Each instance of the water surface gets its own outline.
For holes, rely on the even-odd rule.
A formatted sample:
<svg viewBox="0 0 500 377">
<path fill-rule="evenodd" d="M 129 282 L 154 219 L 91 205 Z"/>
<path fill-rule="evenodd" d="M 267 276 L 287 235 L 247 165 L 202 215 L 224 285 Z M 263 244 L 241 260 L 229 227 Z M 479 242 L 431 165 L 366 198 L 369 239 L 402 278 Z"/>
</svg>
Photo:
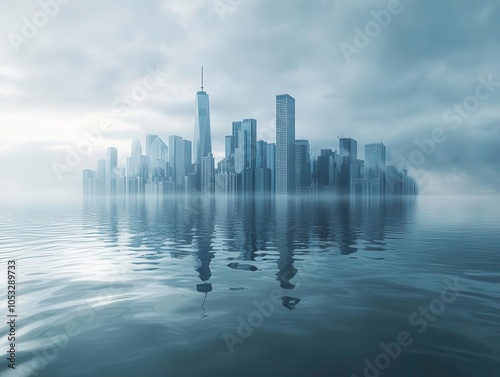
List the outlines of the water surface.
<svg viewBox="0 0 500 377">
<path fill-rule="evenodd" d="M 17 375 L 2 366 L 0 376 L 243 376 L 407 376 L 500 377 L 500 221 L 498 198 L 420 198 L 416 200 L 377 201 L 366 203 L 320 199 L 271 200 L 217 199 L 177 199 L 160 202 L 121 202 L 66 205 L 4 206 L 0 214 L 1 265 L 5 268 L 7 260 L 16 260 L 18 304 Z M 409 345 L 393 345 L 403 333 Z M 8 347 L 5 335 L 0 340 L 1 349 Z M 426 317 L 419 310 L 433 308 Z"/>
</svg>

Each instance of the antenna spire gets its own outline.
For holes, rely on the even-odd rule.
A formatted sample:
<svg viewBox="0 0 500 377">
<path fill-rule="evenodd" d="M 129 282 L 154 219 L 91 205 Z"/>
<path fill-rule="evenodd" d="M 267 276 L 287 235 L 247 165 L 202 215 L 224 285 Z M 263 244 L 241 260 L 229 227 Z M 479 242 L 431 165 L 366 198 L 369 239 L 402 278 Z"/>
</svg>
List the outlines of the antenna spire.
<svg viewBox="0 0 500 377">
<path fill-rule="evenodd" d="M 204 91 L 204 78 L 203 65 L 201 68 L 201 90 Z"/>
</svg>

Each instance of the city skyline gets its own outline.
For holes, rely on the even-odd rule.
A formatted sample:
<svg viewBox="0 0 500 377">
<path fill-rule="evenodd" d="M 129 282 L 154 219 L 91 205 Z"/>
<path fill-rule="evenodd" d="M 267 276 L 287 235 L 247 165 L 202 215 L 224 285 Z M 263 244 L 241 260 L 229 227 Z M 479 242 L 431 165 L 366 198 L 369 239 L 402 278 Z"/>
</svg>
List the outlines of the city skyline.
<svg viewBox="0 0 500 377">
<path fill-rule="evenodd" d="M 2 60 L 0 71 L 3 134 L 0 143 L 0 167 L 9 180 L 1 186 L 1 195 L 24 200 L 40 196 L 57 199 L 78 195 L 81 187 L 81 169 L 95 167 L 111 145 L 120 150 L 129 150 L 131 140 L 140 137 L 145 149 L 144 133 L 159 134 L 168 145 L 164 131 L 193 141 L 193 95 L 199 88 L 199 68 L 204 65 L 206 90 L 218 103 L 211 103 L 212 152 L 217 161 L 224 155 L 226 128 L 232 121 L 251 117 L 258 120 L 258 139 L 274 141 L 275 94 L 290 93 L 301 105 L 296 114 L 297 139 L 308 139 L 313 149 L 332 148 L 338 136 L 350 136 L 362 145 L 383 140 L 392 159 L 399 155 L 408 161 L 408 166 L 428 182 L 422 186 L 422 194 L 469 195 L 498 194 L 500 190 L 498 84 L 500 77 L 495 64 L 495 51 L 491 49 L 499 25 L 494 21 L 499 6 L 488 1 L 471 2 L 443 0 L 430 15 L 425 3 L 401 1 L 389 24 L 367 40 L 362 35 L 375 20 L 374 15 L 387 10 L 387 0 L 360 4 L 338 1 L 305 4 L 291 2 L 284 8 L 275 3 L 260 0 L 244 1 L 220 15 L 211 2 L 197 1 L 190 2 L 149 0 L 143 4 L 128 5 L 92 3 L 93 13 L 83 4 L 71 2 L 61 6 L 57 14 L 16 52 L 7 37 L 0 41 Z M 77 163 L 65 170 L 60 179 L 54 172 L 53 163 L 66 164 L 68 149 L 74 149 L 106 118 L 116 120 L 115 127 Z M 22 34 L 23 18 L 30 20 L 40 9 L 36 3 L 0 4 L 0 32 Z M 428 25 L 415 34 L 416 21 L 426 19 Z M 354 46 L 348 61 L 342 47 Z M 27 150 L 37 159 L 25 158 Z M 100 27 L 106 19 L 109 29 Z M 410 163 L 410 155 L 419 165 Z M 481 99 L 474 97 L 477 88 Z"/>
<path fill-rule="evenodd" d="M 276 94 L 276 136 L 274 141 L 257 140 L 257 120 L 252 118 L 231 122 L 231 134 L 224 137 L 225 155 L 217 164 L 211 149 L 210 113 L 208 95 L 204 90 L 202 67 L 201 91 L 196 92 L 195 104 L 194 143 L 176 135 L 169 135 L 170 146 L 166 145 L 158 135 L 146 134 L 146 154 L 142 155 L 142 146 L 138 138 L 133 141 L 125 172 L 118 165 L 117 148 L 108 147 L 106 159 L 98 161 L 96 170 L 84 169 L 82 176 L 83 195 L 86 200 L 101 197 L 126 196 L 130 198 L 144 196 L 162 198 L 168 195 L 180 194 L 197 195 L 296 195 L 363 196 L 372 197 L 418 195 L 418 183 L 401 164 L 396 166 L 387 164 L 386 149 L 383 143 L 373 143 L 365 145 L 365 160 L 358 159 L 358 142 L 351 137 L 338 137 L 338 149 L 324 149 L 312 152 L 308 139 L 295 140 L 295 117 L 296 105 L 295 98 L 288 94 Z"/>
<path fill-rule="evenodd" d="M 260 140 L 255 143 L 255 150 L 259 161 L 259 150 L 264 151 L 260 161 L 256 163 L 254 174 L 246 183 L 247 178 L 244 169 L 238 174 L 233 164 L 229 178 L 225 159 L 218 162 L 217 167 L 212 152 L 203 157 L 199 168 L 192 161 L 192 142 L 178 137 L 175 144 L 177 152 L 175 165 L 178 169 L 176 174 L 167 162 L 163 171 L 155 168 L 150 155 L 137 155 L 136 151 L 142 148 L 138 138 L 132 142 L 132 157 L 127 157 L 127 170 L 116 165 L 111 175 L 108 167 L 114 168 L 111 161 L 116 161 L 117 150 L 113 147 L 107 148 L 107 158 L 98 161 L 96 170 L 86 169 L 82 171 L 84 199 L 119 196 L 155 196 L 159 198 L 164 196 L 181 194 L 200 195 L 310 195 L 325 194 L 332 197 L 343 196 L 415 196 L 419 194 L 418 183 L 405 170 L 399 171 L 395 165 L 386 165 L 385 158 L 386 148 L 383 143 L 374 143 L 365 145 L 366 160 L 359 160 L 347 167 L 347 178 L 343 171 L 345 162 L 351 163 L 351 156 L 343 156 L 338 152 L 344 140 L 355 141 L 350 138 L 339 139 L 339 149 L 322 149 L 320 155 L 312 157 L 308 140 L 295 140 L 294 182 L 295 192 L 275 192 L 275 170 L 267 172 L 261 171 L 269 166 L 269 157 L 274 155 L 275 144 Z M 146 140 L 151 137 L 163 143 L 158 135 L 146 134 Z M 200 174 L 200 186 L 196 186 L 195 182 L 197 170 Z M 138 160 L 138 166 L 130 163 Z"/>
</svg>

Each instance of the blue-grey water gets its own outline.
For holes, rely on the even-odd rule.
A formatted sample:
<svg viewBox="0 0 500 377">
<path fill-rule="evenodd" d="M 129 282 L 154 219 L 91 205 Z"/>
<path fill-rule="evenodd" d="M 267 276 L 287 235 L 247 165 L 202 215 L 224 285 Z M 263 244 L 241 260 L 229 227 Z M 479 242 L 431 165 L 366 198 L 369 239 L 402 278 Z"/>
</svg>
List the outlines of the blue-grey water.
<svg viewBox="0 0 500 377">
<path fill-rule="evenodd" d="M 17 299 L 16 372 L 7 368 L 6 352 L 8 348 L 6 320 L 2 320 L 0 345 L 3 352 L 0 376 L 177 376 L 277 376 L 500 377 L 500 208 L 498 198 L 421 198 L 417 199 L 362 203 L 321 199 L 270 200 L 218 199 L 175 199 L 158 202 L 121 202 L 66 205 L 2 206 L 0 216 L 1 279 L 6 283 L 7 260 L 16 260 Z M 2 312 L 7 313 L 6 288 L 1 291 Z"/>
</svg>

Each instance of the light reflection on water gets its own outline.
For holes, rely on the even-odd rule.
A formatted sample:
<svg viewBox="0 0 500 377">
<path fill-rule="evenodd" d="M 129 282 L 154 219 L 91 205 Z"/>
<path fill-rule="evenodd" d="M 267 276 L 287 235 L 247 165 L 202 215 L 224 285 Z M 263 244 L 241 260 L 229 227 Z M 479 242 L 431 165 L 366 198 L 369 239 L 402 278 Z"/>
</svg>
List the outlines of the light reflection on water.
<svg viewBox="0 0 500 377">
<path fill-rule="evenodd" d="M 70 207 L 6 208 L 0 214 L 2 261 L 16 258 L 18 266 L 19 323 L 18 374 L 37 371 L 39 376 L 255 376 L 363 376 L 364 360 L 374 360 L 381 351 L 380 344 L 394 341 L 400 331 L 409 331 L 414 340 L 381 376 L 475 376 L 498 377 L 500 348 L 499 293 L 500 272 L 498 200 L 485 198 L 431 199 L 359 202 L 318 199 L 270 200 L 177 198 L 160 202 L 96 203 Z M 408 323 L 411 314 L 439 297 L 445 281 L 457 279 L 467 288 L 421 335 Z M 232 355 L 222 335 L 237 335 L 242 323 L 253 319 L 259 324 L 248 329 L 249 336 L 234 344 Z M 256 317 L 257 303 L 271 302 L 269 316 Z"/>
</svg>

